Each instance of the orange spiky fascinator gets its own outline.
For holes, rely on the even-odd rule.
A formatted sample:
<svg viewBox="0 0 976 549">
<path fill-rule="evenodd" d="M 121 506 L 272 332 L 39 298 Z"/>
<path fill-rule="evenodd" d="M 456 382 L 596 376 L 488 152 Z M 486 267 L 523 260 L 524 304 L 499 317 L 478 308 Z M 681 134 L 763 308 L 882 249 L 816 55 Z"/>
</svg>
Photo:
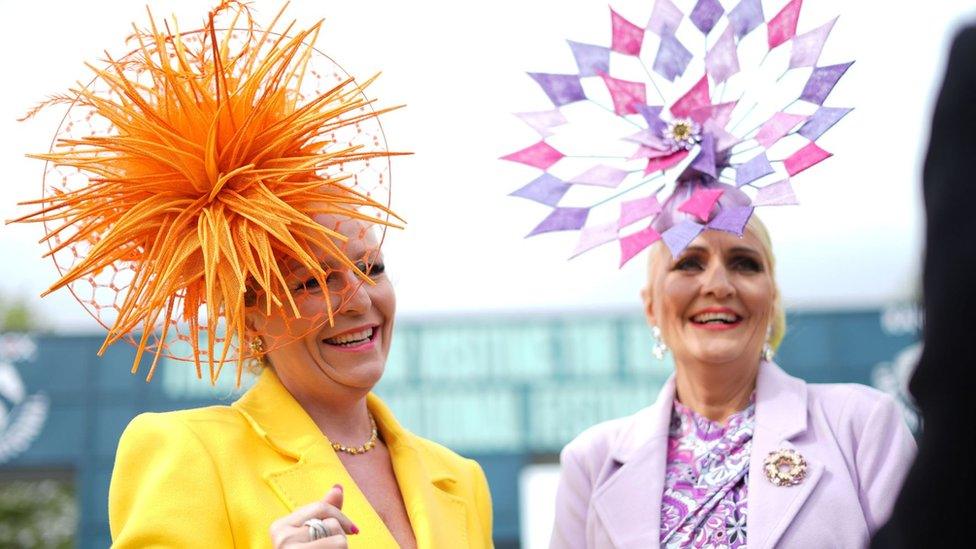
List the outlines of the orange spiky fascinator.
<svg viewBox="0 0 976 549">
<path fill-rule="evenodd" d="M 50 152 L 30 156 L 47 161 L 43 198 L 23 203 L 39 208 L 13 222 L 44 222 L 46 242 L 61 276 L 45 294 L 66 286 L 108 331 L 103 348 L 123 338 L 137 346 L 133 374 L 146 351 L 155 355 L 146 380 L 151 379 L 161 355 L 193 361 L 201 378 L 201 363 L 208 365 L 210 381 L 215 382 L 224 362 L 236 362 L 238 384 L 248 353 L 247 306 L 304 319 L 303 336 L 332 318 L 332 312 L 344 295 L 327 292 L 320 319 L 298 307 L 289 270 L 299 270 L 325 288 L 330 268 L 354 270 L 360 283 L 372 283 L 365 273 L 383 238 L 340 229 L 340 221 L 321 224 L 322 215 L 366 227 L 391 225 L 389 208 L 389 153 L 377 116 L 387 110 L 375 110 L 360 85 L 313 45 L 323 22 L 297 31 L 294 22 L 275 32 L 284 7 L 265 30 L 258 29 L 245 5 L 226 1 L 211 12 L 203 29 L 180 33 L 177 24 L 158 26 L 150 13 L 150 28 L 133 33 L 133 51 L 94 70 L 92 81 L 44 103 L 28 115 L 54 103 L 70 106 Z M 370 241 L 351 254 L 350 240 Z"/>
</svg>

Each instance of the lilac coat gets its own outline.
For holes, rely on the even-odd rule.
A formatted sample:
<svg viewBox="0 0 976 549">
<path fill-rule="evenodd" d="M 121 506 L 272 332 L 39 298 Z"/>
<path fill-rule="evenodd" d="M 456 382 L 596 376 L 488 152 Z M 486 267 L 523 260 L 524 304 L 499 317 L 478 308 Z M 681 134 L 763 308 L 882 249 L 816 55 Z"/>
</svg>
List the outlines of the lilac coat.
<svg viewBox="0 0 976 549">
<path fill-rule="evenodd" d="M 895 402 L 885 394 L 865 386 L 853 384 L 808 384 L 787 374 L 772 362 L 760 365 L 756 390 L 756 421 L 748 480 L 747 537 L 749 548 L 851 548 L 867 546 L 871 534 L 887 520 L 915 451 L 915 443 Z M 561 455 L 561 468 L 551 548 L 659 548 L 660 511 L 664 480 L 669 426 L 675 388 L 673 376 L 663 387 L 655 404 L 631 416 L 593 426 L 565 447 Z M 794 487 L 776 487 L 765 476 L 762 463 L 769 452 L 790 447 L 805 457 L 808 464 L 807 479 Z"/>
</svg>

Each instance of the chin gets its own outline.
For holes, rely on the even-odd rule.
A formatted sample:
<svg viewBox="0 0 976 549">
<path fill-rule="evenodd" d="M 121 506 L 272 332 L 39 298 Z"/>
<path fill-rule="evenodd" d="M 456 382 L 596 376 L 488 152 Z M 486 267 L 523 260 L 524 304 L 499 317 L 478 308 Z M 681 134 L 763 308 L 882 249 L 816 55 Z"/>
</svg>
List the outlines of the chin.
<svg viewBox="0 0 976 549">
<path fill-rule="evenodd" d="M 381 360 L 363 360 L 352 363 L 347 360 L 330 360 L 324 355 L 322 368 L 332 380 L 343 385 L 369 391 L 379 382 L 385 372 L 385 363 Z"/>
<path fill-rule="evenodd" d="M 367 390 L 372 390 L 375 385 L 381 380 L 385 369 L 382 365 L 363 365 L 362 367 L 356 368 L 354 372 L 349 372 L 352 374 L 350 383 L 355 387 Z"/>
<path fill-rule="evenodd" d="M 692 357 L 697 361 L 706 364 L 713 364 L 717 366 L 742 361 L 744 357 L 750 354 L 744 348 L 732 348 L 721 346 L 710 346 L 706 348 L 701 348 L 691 353 Z M 757 351 L 756 355 L 758 358 L 759 354 Z"/>
</svg>

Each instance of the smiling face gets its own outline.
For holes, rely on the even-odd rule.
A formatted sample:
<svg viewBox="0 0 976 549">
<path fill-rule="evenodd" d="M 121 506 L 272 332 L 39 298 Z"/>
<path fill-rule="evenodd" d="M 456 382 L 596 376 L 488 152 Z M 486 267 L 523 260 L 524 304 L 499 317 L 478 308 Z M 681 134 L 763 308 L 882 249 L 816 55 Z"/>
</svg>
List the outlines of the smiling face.
<svg viewBox="0 0 976 549">
<path fill-rule="evenodd" d="M 773 315 L 777 292 L 767 250 L 750 226 L 742 238 L 724 232 L 711 230 L 705 231 L 690 244 L 678 258 L 672 258 L 665 247 L 660 246 L 654 252 L 648 286 L 642 291 L 648 321 L 658 327 L 677 364 L 731 365 L 750 369 L 758 363 Z"/>
<path fill-rule="evenodd" d="M 286 279 L 302 318 L 296 318 L 278 308 L 268 316 L 257 306 L 249 313 L 256 333 L 262 337 L 269 361 L 284 385 L 300 403 L 327 402 L 343 395 L 358 397 L 369 391 L 382 376 L 390 346 L 395 312 L 395 295 L 378 248 L 377 239 L 361 222 L 345 221 L 337 224 L 334 217 L 317 216 L 316 221 L 330 228 L 336 228 L 349 239 L 343 246 L 346 254 L 374 283 L 364 282 L 354 271 L 343 266 L 323 251 L 317 254 L 327 273 L 327 288 L 323 288 L 310 273 L 300 267 L 289 270 Z M 325 318 L 330 302 L 334 310 L 334 322 L 313 330 L 316 319 Z"/>
</svg>

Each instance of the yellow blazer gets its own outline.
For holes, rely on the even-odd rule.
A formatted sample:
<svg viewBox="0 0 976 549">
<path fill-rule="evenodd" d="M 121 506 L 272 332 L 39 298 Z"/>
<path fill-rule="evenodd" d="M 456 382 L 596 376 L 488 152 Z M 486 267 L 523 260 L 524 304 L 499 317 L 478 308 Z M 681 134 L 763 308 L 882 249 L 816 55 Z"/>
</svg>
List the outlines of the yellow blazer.
<svg viewBox="0 0 976 549">
<path fill-rule="evenodd" d="M 271 547 L 269 528 L 274 520 L 303 505 L 322 498 L 336 482 L 345 488 L 343 512 L 360 528 L 360 534 L 347 537 L 351 548 L 376 548 L 397 547 L 396 542 L 341 463 L 328 440 L 269 368 L 252 388 L 232 405 L 163 413 L 145 413 L 134 418 L 120 439 L 109 495 L 110 526 L 115 547 Z M 492 548 L 492 509 L 487 482 L 480 465 L 403 429 L 377 396 L 369 394 L 367 404 L 390 451 L 394 470 L 419 548 Z"/>
</svg>

